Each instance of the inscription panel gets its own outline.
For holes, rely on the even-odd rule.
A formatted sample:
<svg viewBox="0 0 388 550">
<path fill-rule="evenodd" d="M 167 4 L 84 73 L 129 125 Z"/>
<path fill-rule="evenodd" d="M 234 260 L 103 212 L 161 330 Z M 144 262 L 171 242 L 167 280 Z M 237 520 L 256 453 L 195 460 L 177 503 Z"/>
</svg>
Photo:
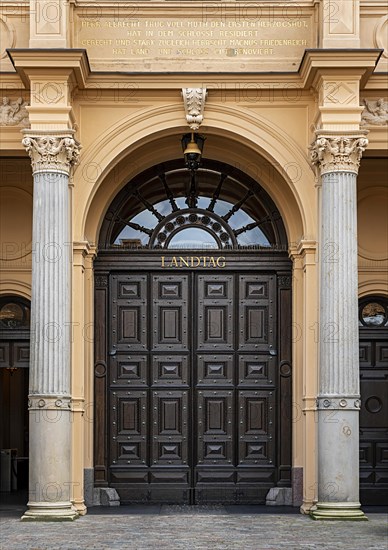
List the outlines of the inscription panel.
<svg viewBox="0 0 388 550">
<path fill-rule="evenodd" d="M 202 71 L 204 60 L 208 71 L 220 70 L 239 71 L 243 68 L 256 71 L 259 63 L 262 70 L 294 70 L 299 63 L 305 49 L 317 46 L 313 8 L 281 4 L 268 7 L 246 4 L 239 6 L 230 5 L 226 11 L 224 4 L 215 5 L 210 3 L 193 6 L 192 2 L 185 2 L 176 7 L 170 7 L 167 14 L 163 8 L 159 13 L 150 13 L 146 7 L 124 5 L 113 14 L 102 13 L 97 4 L 75 9 L 74 47 L 87 49 L 92 68 L 96 70 L 149 71 L 155 70 Z"/>
</svg>

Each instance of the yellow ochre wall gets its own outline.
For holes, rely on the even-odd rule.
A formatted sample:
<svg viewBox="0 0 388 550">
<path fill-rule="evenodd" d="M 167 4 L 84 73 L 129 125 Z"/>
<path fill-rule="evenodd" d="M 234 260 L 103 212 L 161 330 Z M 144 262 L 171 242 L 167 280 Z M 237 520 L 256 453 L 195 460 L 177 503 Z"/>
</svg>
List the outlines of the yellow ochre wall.
<svg viewBox="0 0 388 550">
<path fill-rule="evenodd" d="M 257 180 L 269 193 L 282 215 L 287 232 L 293 267 L 293 466 L 304 472 L 303 508 L 306 512 L 317 498 L 315 404 L 317 393 L 317 346 L 314 329 L 318 321 L 318 210 L 319 182 L 309 162 L 309 147 L 314 138 L 314 130 L 334 115 L 345 130 L 350 117 L 359 122 L 361 99 L 375 100 L 386 95 L 386 81 L 381 73 L 388 65 L 386 49 L 381 56 L 374 74 L 364 60 L 347 59 L 347 53 L 338 53 L 338 68 L 329 65 L 317 77 L 312 64 L 298 70 L 299 62 L 286 73 L 248 75 L 241 70 L 229 75 L 227 63 L 220 66 L 221 74 L 211 75 L 145 73 L 133 76 L 90 72 L 85 63 L 79 68 L 78 61 L 67 62 L 61 53 L 48 50 L 22 59 L 16 52 L 12 54 L 17 72 L 5 52 L 0 61 L 2 95 L 15 100 L 20 97 L 31 103 L 30 118 L 35 130 L 74 127 L 82 148 L 80 162 L 71 176 L 73 261 L 72 302 L 73 340 L 72 345 L 72 407 L 74 412 L 72 458 L 74 488 L 73 501 L 80 512 L 85 513 L 83 494 L 83 469 L 93 467 L 93 263 L 100 226 L 108 206 L 123 186 L 138 173 L 160 162 L 181 157 L 180 135 L 188 130 L 181 94 L 181 87 L 208 87 L 208 94 L 201 132 L 207 136 L 205 157 L 235 165 Z M 31 264 L 41 251 L 31 251 L 33 189 L 30 162 L 22 146 L 20 127 L 0 125 L 0 295 L 14 294 L 31 298 Z M 358 179 L 359 295 L 387 294 L 388 235 L 387 127 L 368 127 L 370 145 L 362 158 Z M 334 48 L 385 48 L 386 16 L 379 2 L 343 3 L 344 17 L 350 4 L 360 12 L 351 12 L 352 28 L 346 32 L 324 25 L 326 0 L 318 8 L 317 3 L 308 1 L 300 3 L 313 22 L 313 47 Z M 27 4 L 13 11 L 9 1 L 2 22 L 10 48 L 55 48 L 55 33 L 50 34 L 52 42 L 47 42 L 43 31 L 30 24 Z M 322 103 L 321 83 L 336 84 L 341 93 L 328 115 L 318 111 Z M 73 47 L 76 43 L 73 16 L 57 27 L 58 47 Z M 49 82 L 62 91 L 57 100 L 41 105 L 36 95 L 36 82 L 42 87 Z M 84 9 L 79 4 L 71 4 L 70 10 Z"/>
</svg>

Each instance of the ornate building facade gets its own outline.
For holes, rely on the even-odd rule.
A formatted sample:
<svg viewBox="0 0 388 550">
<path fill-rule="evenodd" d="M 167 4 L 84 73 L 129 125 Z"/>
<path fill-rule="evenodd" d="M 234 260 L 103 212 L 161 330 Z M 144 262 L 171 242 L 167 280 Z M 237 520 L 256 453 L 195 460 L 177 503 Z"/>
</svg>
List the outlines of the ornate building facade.
<svg viewBox="0 0 388 550">
<path fill-rule="evenodd" d="M 382 504 L 388 493 L 387 445 L 388 301 L 388 180 L 387 18 L 385 3 L 377 0 L 276 2 L 138 2 L 67 0 L 5 2 L 1 1 L 0 22 L 2 27 L 0 133 L 1 158 L 0 363 L 1 368 L 4 468 L 19 472 L 13 488 L 29 486 L 28 509 L 22 520 L 72 520 L 87 513 L 87 506 L 142 502 L 210 503 L 218 502 L 297 506 L 316 519 L 365 519 L 361 504 Z"/>
</svg>

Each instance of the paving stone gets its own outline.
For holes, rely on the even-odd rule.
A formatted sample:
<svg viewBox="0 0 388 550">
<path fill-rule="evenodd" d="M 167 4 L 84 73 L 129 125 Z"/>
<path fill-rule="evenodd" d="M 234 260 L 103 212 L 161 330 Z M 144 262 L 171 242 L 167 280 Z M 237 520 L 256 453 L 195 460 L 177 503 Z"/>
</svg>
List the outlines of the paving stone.
<svg viewBox="0 0 388 550">
<path fill-rule="evenodd" d="M 190 511 L 186 508 L 184 513 L 166 511 L 167 507 L 162 506 L 159 513 L 137 513 L 125 515 L 111 513 L 85 516 L 72 523 L 21 523 L 17 518 L 3 516 L 0 527 L 1 539 L 1 549 L 8 550 L 181 550 L 356 550 L 388 550 L 387 530 L 387 516 L 383 514 L 369 514 L 369 522 L 321 522 L 313 521 L 307 516 L 292 514 L 235 514 L 216 509 Z"/>
</svg>

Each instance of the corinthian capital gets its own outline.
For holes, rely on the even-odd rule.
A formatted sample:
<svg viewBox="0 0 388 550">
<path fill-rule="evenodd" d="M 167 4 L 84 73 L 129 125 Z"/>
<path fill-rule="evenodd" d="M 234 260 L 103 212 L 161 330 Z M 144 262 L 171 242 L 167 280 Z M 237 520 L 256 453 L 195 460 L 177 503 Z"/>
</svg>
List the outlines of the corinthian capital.
<svg viewBox="0 0 388 550">
<path fill-rule="evenodd" d="M 69 131 L 64 134 L 54 134 L 27 133 L 23 139 L 22 142 L 31 159 L 33 173 L 44 172 L 61 172 L 69 175 L 71 168 L 78 163 L 81 146 L 73 137 L 73 132 Z"/>
<path fill-rule="evenodd" d="M 192 131 L 197 131 L 200 125 L 203 121 L 203 116 L 205 104 L 205 101 L 207 93 L 206 88 L 183 88 L 182 93 L 187 123 L 188 121 L 189 126 Z"/>
<path fill-rule="evenodd" d="M 321 175 L 331 172 L 344 171 L 358 173 L 361 157 L 368 144 L 365 134 L 351 135 L 332 135 L 318 135 L 315 141 L 310 148 L 311 161 L 318 169 Z"/>
</svg>

